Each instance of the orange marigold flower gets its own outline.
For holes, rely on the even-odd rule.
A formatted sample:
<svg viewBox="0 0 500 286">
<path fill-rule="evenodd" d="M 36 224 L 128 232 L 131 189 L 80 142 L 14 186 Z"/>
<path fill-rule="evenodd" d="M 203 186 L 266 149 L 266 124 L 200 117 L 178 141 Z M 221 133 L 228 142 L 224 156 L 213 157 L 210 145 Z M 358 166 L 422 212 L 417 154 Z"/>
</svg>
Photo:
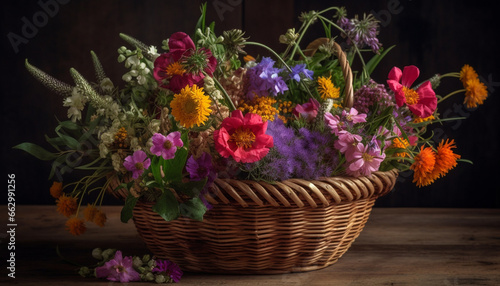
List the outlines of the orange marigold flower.
<svg viewBox="0 0 500 286">
<path fill-rule="evenodd" d="M 93 222 L 97 225 L 101 227 L 103 227 L 104 226 L 107 219 L 106 214 L 99 210 L 97 210 L 96 214 L 95 214 Z"/>
<path fill-rule="evenodd" d="M 51 196 L 57 199 L 58 198 L 61 196 L 63 190 L 62 186 L 62 182 L 60 182 L 54 181 L 51 187 L 50 188 L 50 192 Z"/>
<path fill-rule="evenodd" d="M 466 90 L 464 102 L 465 105 L 466 103 L 467 108 L 473 108 L 478 106 L 479 105 L 483 104 L 483 102 L 487 97 L 488 96 L 487 87 L 477 78 L 472 78 L 474 79 L 469 79 L 467 82 L 467 86 L 465 86 Z"/>
<path fill-rule="evenodd" d="M 88 205 L 85 209 L 83 213 L 84 213 L 84 217 L 86 221 L 93 221 L 98 211 L 96 207 L 90 204 L 88 204 Z"/>
<path fill-rule="evenodd" d="M 66 223 L 67 230 L 73 235 L 75 235 L 75 236 L 83 234 L 86 230 L 86 228 L 85 224 L 83 220 L 75 217 L 68 219 L 68 221 Z"/>
<path fill-rule="evenodd" d="M 422 146 L 419 154 L 415 156 L 414 161 L 410 168 L 410 169 L 414 171 L 414 177 L 413 182 L 419 187 L 426 186 L 432 183 L 435 180 L 430 176 L 434 168 L 436 160 L 436 156 L 434 152 L 431 147 L 426 147 Z"/>
<path fill-rule="evenodd" d="M 75 214 L 78 208 L 77 201 L 77 199 L 73 197 L 69 197 L 64 194 L 58 198 L 57 201 L 57 211 L 62 214 L 68 217 Z"/>
<path fill-rule="evenodd" d="M 467 81 L 471 80 L 472 79 L 478 78 L 478 75 L 474 69 L 470 66 L 466 64 L 461 69 L 459 78 L 462 82 L 464 86 L 464 88 L 467 88 Z"/>
<path fill-rule="evenodd" d="M 453 169 L 457 165 L 457 161 L 461 156 L 453 152 L 452 149 L 456 148 L 454 140 L 448 141 L 447 139 L 446 141 L 442 140 L 437 148 L 436 160 L 433 172 L 439 177 L 442 177 L 447 174 L 449 170 Z"/>
</svg>

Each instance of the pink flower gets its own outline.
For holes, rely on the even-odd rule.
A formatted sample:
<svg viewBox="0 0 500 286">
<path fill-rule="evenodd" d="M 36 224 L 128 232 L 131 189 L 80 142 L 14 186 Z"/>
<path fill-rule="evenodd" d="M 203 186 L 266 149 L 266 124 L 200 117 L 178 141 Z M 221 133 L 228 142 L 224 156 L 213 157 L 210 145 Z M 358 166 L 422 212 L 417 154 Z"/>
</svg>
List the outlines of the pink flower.
<svg viewBox="0 0 500 286">
<path fill-rule="evenodd" d="M 148 169 L 151 163 L 151 161 L 147 156 L 145 152 L 141 150 L 137 150 L 131 155 L 125 158 L 123 165 L 127 170 L 132 172 L 133 173 L 132 178 L 136 180 L 139 176 L 143 174 L 144 170 Z"/>
<path fill-rule="evenodd" d="M 385 153 L 381 153 L 380 148 L 376 142 L 372 141 L 365 146 L 362 143 L 358 143 L 348 163 L 348 166 L 346 170 L 347 174 L 357 177 L 362 175 L 365 176 L 370 176 L 372 172 L 374 172 L 378 170 L 382 161 L 385 159 Z"/>
<path fill-rule="evenodd" d="M 230 117 L 224 119 L 219 130 L 214 130 L 214 139 L 215 147 L 221 156 L 227 158 L 231 156 L 237 162 L 248 163 L 252 163 L 260 160 L 269 152 L 269 148 L 273 147 L 273 140 L 272 136 L 265 134 L 268 122 L 262 122 L 261 116 L 256 114 L 248 113 L 244 116 L 240 110 L 235 110 Z"/>
<path fill-rule="evenodd" d="M 139 274 L 133 267 L 133 262 L 132 257 L 127 257 L 123 258 L 121 251 L 116 251 L 114 258 L 107 262 L 102 266 L 95 268 L 96 278 L 106 278 L 111 281 L 118 281 L 122 283 L 126 283 L 132 281 L 140 281 L 141 279 Z"/>
<path fill-rule="evenodd" d="M 346 131 L 341 131 L 338 136 L 339 136 L 338 140 L 334 143 L 334 147 L 342 153 L 345 154 L 347 160 L 350 161 L 354 159 L 353 155 L 354 153 L 357 149 L 358 144 L 362 141 L 362 137 L 361 136 L 356 134 L 352 134 Z"/>
<path fill-rule="evenodd" d="M 435 93 L 432 88 L 430 81 L 427 81 L 420 85 L 416 91 L 410 87 L 419 76 L 419 69 L 415 66 L 405 66 L 403 73 L 398 67 L 393 67 L 389 73 L 387 82 L 391 90 L 394 91 L 397 105 L 400 107 L 406 104 L 411 112 L 418 117 L 423 118 L 428 117 L 433 114 L 437 106 L 437 99 Z"/>
<path fill-rule="evenodd" d="M 313 120 L 317 115 L 320 104 L 316 99 L 310 97 L 309 101 L 301 105 L 297 104 L 292 113 L 298 118 L 301 116 L 307 120 Z"/>
<path fill-rule="evenodd" d="M 158 156 L 162 156 L 166 161 L 175 157 L 175 152 L 177 151 L 177 147 L 183 147 L 183 141 L 181 140 L 181 136 L 180 132 L 176 131 L 169 134 L 169 135 L 165 136 L 159 133 L 155 133 L 152 138 L 153 145 L 150 149 L 151 153 Z"/>
<path fill-rule="evenodd" d="M 343 116 L 346 120 L 347 121 L 353 125 L 353 124 L 366 122 L 366 119 L 367 115 L 365 114 L 358 114 L 358 112 L 355 108 L 351 108 L 348 114 L 345 110 L 342 113 L 342 118 Z"/>
<path fill-rule="evenodd" d="M 160 55 L 154 62 L 154 76 L 161 87 L 169 89 L 178 94 L 182 88 L 196 84 L 201 87 L 203 84 L 204 73 L 212 76 L 218 62 L 210 50 L 203 48 L 197 50 L 195 45 L 189 36 L 182 32 L 175 32 L 169 39 L 169 52 Z"/>
<path fill-rule="evenodd" d="M 345 123 L 340 121 L 340 117 L 337 115 L 335 115 L 335 116 L 328 112 L 323 116 L 328 127 L 332 130 L 331 133 L 333 133 L 338 136 L 339 132 L 343 131 L 345 127 Z"/>
</svg>

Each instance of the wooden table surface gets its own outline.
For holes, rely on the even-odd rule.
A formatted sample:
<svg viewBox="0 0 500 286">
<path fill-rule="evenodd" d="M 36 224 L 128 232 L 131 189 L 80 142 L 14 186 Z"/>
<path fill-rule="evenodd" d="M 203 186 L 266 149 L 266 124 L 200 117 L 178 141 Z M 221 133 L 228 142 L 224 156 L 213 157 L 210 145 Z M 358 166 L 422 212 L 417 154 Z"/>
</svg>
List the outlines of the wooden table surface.
<svg viewBox="0 0 500 286">
<path fill-rule="evenodd" d="M 407 208 L 375 208 L 363 232 L 343 257 L 335 264 L 324 269 L 310 272 L 278 275 L 214 275 L 185 273 L 181 280 L 180 285 L 320 285 L 500 285 L 500 209 L 429 209 Z M 109 281 L 92 278 L 82 278 L 75 272 L 76 267 L 62 261 L 56 253 L 56 246 L 65 258 L 86 265 L 94 263 L 91 252 L 94 247 L 121 249 L 125 255 L 142 255 L 149 252 L 137 234 L 133 223 L 123 224 L 119 221 L 120 207 L 112 206 L 104 207 L 108 217 L 107 227 L 101 228 L 91 225 L 83 236 L 73 237 L 64 230 L 65 218 L 55 212 L 55 206 L 38 206 L 18 205 L 15 214 L 17 226 L 15 234 L 16 279 L 9 278 L 6 271 L 7 247 L 7 206 L 0 206 L 1 219 L 0 232 L 1 243 L 0 258 L 2 262 L 0 283 L 5 281 L 13 285 L 112 285 Z M 135 282 L 126 285 L 149 285 Z"/>
</svg>

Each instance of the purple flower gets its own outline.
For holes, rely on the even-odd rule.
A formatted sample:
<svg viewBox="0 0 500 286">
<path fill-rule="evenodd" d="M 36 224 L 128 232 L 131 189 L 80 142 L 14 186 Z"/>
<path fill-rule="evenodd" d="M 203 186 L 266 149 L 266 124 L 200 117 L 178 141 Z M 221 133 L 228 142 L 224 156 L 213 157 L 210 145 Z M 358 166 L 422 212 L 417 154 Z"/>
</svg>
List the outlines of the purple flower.
<svg viewBox="0 0 500 286">
<path fill-rule="evenodd" d="M 107 262 L 102 266 L 95 269 L 97 279 L 98 278 L 106 278 L 111 281 L 118 281 L 122 283 L 125 283 L 133 281 L 140 281 L 140 276 L 138 272 L 133 268 L 133 262 L 132 257 L 127 257 L 123 258 L 121 251 L 116 251 L 115 255 L 113 259 Z"/>
<path fill-rule="evenodd" d="M 179 282 L 183 274 L 183 273 L 179 266 L 173 262 L 172 262 L 168 260 L 156 260 L 156 267 L 151 271 L 166 276 L 167 276 L 173 281 L 177 283 L 178 282 Z"/>
<path fill-rule="evenodd" d="M 341 35 L 347 38 L 347 44 L 352 45 L 356 45 L 359 49 L 367 45 L 371 48 L 374 53 L 378 53 L 382 45 L 377 38 L 377 36 L 379 33 L 379 25 L 377 19 L 371 14 L 367 15 L 364 15 L 363 19 L 359 20 L 357 16 L 350 20 L 345 17 L 340 17 L 337 23 L 346 33 Z"/>
<path fill-rule="evenodd" d="M 314 72 L 305 68 L 306 66 L 306 64 L 298 64 L 291 68 L 292 71 L 290 76 L 295 80 L 295 81 L 300 82 L 301 78 L 300 74 L 302 74 L 307 78 L 311 80 L 314 73 Z"/>
<path fill-rule="evenodd" d="M 176 131 L 169 134 L 169 135 L 165 136 L 159 133 L 155 133 L 152 138 L 153 145 L 150 149 L 151 153 L 152 153 L 158 156 L 162 156 L 166 161 L 175 157 L 175 152 L 177 151 L 177 147 L 182 147 L 183 145 L 180 132 Z"/>
<path fill-rule="evenodd" d="M 271 59 L 267 57 L 263 57 L 260 63 L 255 66 L 251 68 L 247 71 L 249 86 L 247 95 L 251 100 L 255 95 L 262 96 L 268 96 L 269 94 L 276 95 L 285 91 L 289 89 L 288 88 L 282 77 L 278 74 L 284 70 L 273 67 L 275 62 Z"/>
<path fill-rule="evenodd" d="M 352 155 L 352 159 L 348 164 L 348 166 L 346 170 L 347 174 L 357 177 L 362 175 L 365 176 L 370 176 L 372 172 L 374 172 L 378 170 L 382 161 L 385 159 L 385 153 L 381 153 L 380 147 L 378 145 L 374 140 L 365 146 L 361 143 L 358 143 L 355 150 Z"/>
<path fill-rule="evenodd" d="M 212 159 L 210 154 L 206 152 L 205 152 L 197 159 L 196 159 L 192 156 L 189 158 L 186 164 L 186 170 L 189 172 L 191 180 L 196 181 L 197 181 L 201 180 L 207 177 L 212 169 Z"/>
<path fill-rule="evenodd" d="M 133 154 L 126 157 L 123 164 L 125 168 L 133 173 L 132 176 L 133 179 L 137 179 L 139 176 L 143 174 L 144 170 L 148 169 L 151 163 L 151 161 L 147 156 L 145 152 L 141 150 L 136 150 Z"/>
</svg>

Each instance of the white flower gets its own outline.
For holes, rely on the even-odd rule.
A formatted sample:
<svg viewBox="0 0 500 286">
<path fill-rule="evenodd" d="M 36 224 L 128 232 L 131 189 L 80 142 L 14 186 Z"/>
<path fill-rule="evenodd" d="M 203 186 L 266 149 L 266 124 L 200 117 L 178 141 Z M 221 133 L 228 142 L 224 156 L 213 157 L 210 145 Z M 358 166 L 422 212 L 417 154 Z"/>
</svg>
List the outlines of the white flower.
<svg viewBox="0 0 500 286">
<path fill-rule="evenodd" d="M 72 95 L 63 100 L 63 106 L 67 107 L 71 107 L 68 110 L 68 118 L 69 118 L 74 122 L 76 122 L 76 120 L 81 120 L 81 112 L 84 108 L 87 100 L 86 97 L 79 92 L 78 88 L 74 87 L 72 91 Z"/>
<path fill-rule="evenodd" d="M 113 153 L 111 156 L 112 162 L 113 167 L 115 171 L 120 172 L 122 171 L 123 162 L 121 158 L 117 153 Z"/>
<path fill-rule="evenodd" d="M 70 107 L 67 112 L 68 118 L 69 118 L 74 122 L 78 121 L 76 120 L 81 120 L 82 116 L 81 115 L 81 111 L 74 107 Z"/>
<path fill-rule="evenodd" d="M 106 158 L 107 154 L 109 153 L 109 149 L 107 148 L 106 144 L 102 143 L 97 147 L 99 147 L 100 155 L 101 158 Z"/>
<path fill-rule="evenodd" d="M 125 62 L 125 67 L 128 68 L 132 67 L 134 70 L 136 66 L 140 64 L 140 61 L 136 55 L 134 55 L 129 57 L 128 57 L 126 61 Z"/>
<path fill-rule="evenodd" d="M 112 82 L 109 78 L 105 77 L 100 83 L 100 87 L 106 92 L 111 92 L 113 90 L 114 86 Z"/>
<path fill-rule="evenodd" d="M 137 137 L 132 137 L 130 141 L 130 146 L 131 148 L 134 152 L 141 149 L 141 146 L 139 145 L 139 141 Z"/>
</svg>

